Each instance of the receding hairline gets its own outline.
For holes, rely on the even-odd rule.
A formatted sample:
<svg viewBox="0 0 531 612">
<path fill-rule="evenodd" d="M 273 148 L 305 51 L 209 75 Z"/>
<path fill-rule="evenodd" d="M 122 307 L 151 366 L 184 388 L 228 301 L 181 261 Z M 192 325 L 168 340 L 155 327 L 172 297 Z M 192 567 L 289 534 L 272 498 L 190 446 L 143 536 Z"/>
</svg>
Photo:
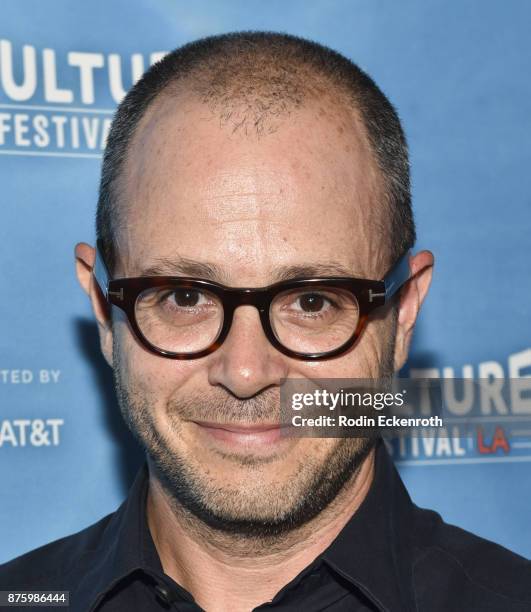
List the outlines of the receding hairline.
<svg viewBox="0 0 531 612">
<path fill-rule="evenodd" d="M 310 40 L 284 33 L 257 31 L 241 31 L 202 38 L 175 49 L 147 71 L 134 86 L 120 105 L 110 130 L 101 176 L 96 224 L 97 234 L 101 241 L 104 254 L 112 269 L 115 257 L 115 215 L 119 193 L 118 184 L 140 123 L 161 94 L 165 94 L 179 83 L 187 83 L 188 89 L 195 88 L 207 103 L 220 110 L 225 117 L 234 115 L 235 107 L 240 104 L 257 112 L 254 121 L 246 122 L 245 126 L 263 127 L 265 115 L 279 116 L 295 107 L 318 90 L 332 92 L 337 103 L 338 92 L 345 92 L 346 106 L 359 110 L 361 133 L 368 137 L 370 156 L 376 163 L 376 174 L 384 190 L 382 202 L 388 209 L 386 228 L 391 230 L 390 257 L 394 260 L 415 242 L 415 225 L 412 213 L 407 142 L 396 110 L 371 77 L 352 61 L 331 48 Z"/>
<path fill-rule="evenodd" d="M 309 109 L 340 127 L 346 123 L 352 128 L 352 134 L 357 136 L 357 143 L 362 145 L 363 156 L 377 178 L 377 185 L 373 187 L 372 200 L 378 203 L 379 213 L 384 209 L 385 177 L 379 166 L 373 150 L 361 112 L 345 91 L 341 91 L 339 87 L 331 84 L 330 88 L 308 88 L 303 97 L 297 98 L 297 104 L 285 105 L 282 112 L 263 118 L 259 129 L 255 129 L 251 121 L 243 122 L 254 109 L 249 109 L 241 104 L 236 97 L 231 103 L 223 103 L 201 96 L 197 89 L 189 86 L 189 81 L 192 81 L 193 74 L 174 83 L 169 83 L 150 103 L 136 125 L 127 147 L 126 155 L 115 183 L 116 192 L 115 229 L 118 234 L 123 221 L 124 203 L 125 198 L 119 198 L 126 188 L 124 181 L 131 179 L 131 157 L 139 147 L 139 139 L 144 138 L 146 128 L 152 123 L 156 123 L 171 115 L 185 113 L 194 107 L 202 107 L 219 121 L 220 127 L 225 127 L 243 138 L 260 140 L 275 132 L 282 130 L 293 115 Z M 231 108 L 230 115 L 218 111 Z M 164 110 L 169 100 L 172 105 Z M 157 117 L 157 113 L 164 113 Z"/>
</svg>

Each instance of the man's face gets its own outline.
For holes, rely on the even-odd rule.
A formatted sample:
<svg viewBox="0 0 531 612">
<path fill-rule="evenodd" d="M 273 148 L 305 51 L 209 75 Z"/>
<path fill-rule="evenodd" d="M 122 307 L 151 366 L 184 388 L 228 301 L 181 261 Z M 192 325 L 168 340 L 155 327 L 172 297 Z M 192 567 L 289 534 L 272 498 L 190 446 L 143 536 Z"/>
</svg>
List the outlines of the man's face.
<svg viewBox="0 0 531 612">
<path fill-rule="evenodd" d="M 361 278 L 381 278 L 389 265 L 387 245 L 382 244 L 379 179 L 365 142 L 351 114 L 328 103 L 312 103 L 278 122 L 276 131 L 257 138 L 253 127 L 233 129 L 239 118 L 223 123 L 204 106 L 188 100 L 158 100 L 139 126 L 122 181 L 122 217 L 126 220 L 117 237 L 118 266 L 113 276 L 138 276 L 161 259 L 209 265 L 216 275 L 196 274 L 230 286 L 262 287 L 277 281 L 279 272 L 291 267 L 328 264 L 332 276 L 337 266 Z M 219 423 L 259 427 L 277 420 L 279 412 L 279 385 L 281 378 L 376 378 L 392 372 L 394 327 L 391 315 L 373 319 L 354 348 L 338 358 L 319 362 L 300 361 L 285 356 L 268 344 L 255 307 L 243 306 L 236 310 L 231 331 L 221 348 L 206 357 L 186 361 L 172 360 L 147 352 L 132 335 L 121 312 L 115 308 L 113 330 L 113 367 L 122 412 L 149 452 L 154 467 L 168 492 L 207 524 L 229 531 L 259 534 L 278 533 L 309 520 L 330 503 L 365 455 L 368 446 L 359 440 L 278 437 L 278 432 L 229 433 L 214 426 Z"/>
</svg>

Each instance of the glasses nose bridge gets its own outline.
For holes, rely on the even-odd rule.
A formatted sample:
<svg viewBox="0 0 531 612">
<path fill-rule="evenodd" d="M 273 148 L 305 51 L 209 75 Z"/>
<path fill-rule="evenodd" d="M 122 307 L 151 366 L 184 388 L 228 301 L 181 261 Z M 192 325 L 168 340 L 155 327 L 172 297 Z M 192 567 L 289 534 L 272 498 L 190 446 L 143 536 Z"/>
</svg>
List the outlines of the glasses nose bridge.
<svg viewBox="0 0 531 612">
<path fill-rule="evenodd" d="M 265 312 L 267 305 L 267 291 L 262 289 L 246 288 L 234 290 L 229 297 L 229 301 L 231 304 L 233 311 L 240 306 L 254 306 L 261 313 Z"/>
<path fill-rule="evenodd" d="M 232 288 L 225 295 L 224 305 L 225 315 L 225 332 L 224 337 L 229 333 L 232 328 L 235 311 L 241 306 L 252 306 L 257 309 L 263 330 L 267 338 L 271 339 L 271 332 L 269 328 L 268 317 L 269 302 L 271 298 L 267 289 L 245 288 Z"/>
</svg>

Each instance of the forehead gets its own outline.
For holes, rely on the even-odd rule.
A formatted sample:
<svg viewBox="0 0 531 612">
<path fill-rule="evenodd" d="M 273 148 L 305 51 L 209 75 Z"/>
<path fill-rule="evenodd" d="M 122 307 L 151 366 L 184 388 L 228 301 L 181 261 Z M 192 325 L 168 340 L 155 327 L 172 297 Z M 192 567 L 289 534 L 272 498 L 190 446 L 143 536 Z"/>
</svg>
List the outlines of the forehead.
<svg viewBox="0 0 531 612">
<path fill-rule="evenodd" d="M 374 273 L 384 250 L 378 240 L 380 184 L 380 179 L 358 119 L 352 111 L 336 107 L 327 101 L 313 101 L 283 117 L 263 121 L 261 134 L 240 108 L 222 119 L 205 105 L 183 97 L 173 98 L 168 96 L 156 102 L 141 121 L 130 148 L 120 187 L 122 222 L 117 234 L 119 266 L 126 275 L 133 275 L 156 259 L 178 257 L 211 263 L 225 270 L 227 281 L 241 280 L 240 284 L 255 282 L 268 283 L 277 266 L 317 264 L 336 261 L 358 273 Z"/>
</svg>

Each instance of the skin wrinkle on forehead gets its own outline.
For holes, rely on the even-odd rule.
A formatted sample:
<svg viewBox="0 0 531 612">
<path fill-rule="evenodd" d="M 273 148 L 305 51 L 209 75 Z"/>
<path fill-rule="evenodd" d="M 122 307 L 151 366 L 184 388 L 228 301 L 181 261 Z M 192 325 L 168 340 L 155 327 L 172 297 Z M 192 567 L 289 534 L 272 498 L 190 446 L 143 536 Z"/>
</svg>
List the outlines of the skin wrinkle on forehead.
<svg viewBox="0 0 531 612">
<path fill-rule="evenodd" d="M 172 258 L 155 258 L 152 264 L 140 269 L 139 276 L 183 276 L 196 277 L 223 283 L 227 278 L 223 269 L 216 264 L 204 261 L 200 262 L 181 257 Z M 289 265 L 276 267 L 272 272 L 272 278 L 273 282 L 288 280 L 300 277 L 351 276 L 352 271 L 339 262 L 330 261 L 330 262 L 317 264 Z"/>
<path fill-rule="evenodd" d="M 131 183 L 122 185 L 122 191 L 127 194 L 129 212 L 126 226 L 122 223 L 118 235 L 118 250 L 124 262 L 134 261 L 135 239 L 139 229 L 144 229 L 142 217 L 133 213 L 134 207 L 147 200 L 156 208 L 156 198 L 162 199 L 167 185 L 159 183 L 149 170 L 152 157 L 160 158 L 171 138 L 182 137 L 182 149 L 186 155 L 187 147 L 200 152 L 200 143 L 191 142 L 192 137 L 175 118 L 177 112 L 185 112 L 189 101 L 177 106 L 175 101 L 157 101 L 143 119 L 144 125 L 140 125 L 131 148 L 128 162 L 122 180 Z M 352 226 L 353 244 L 364 243 L 367 253 L 357 253 L 358 264 L 354 267 L 366 270 L 365 277 L 373 269 L 381 271 L 380 275 L 368 275 L 375 278 L 382 275 L 384 271 L 381 240 L 384 233 L 377 228 L 381 224 L 377 210 L 380 189 L 378 172 L 372 162 L 364 164 L 364 184 L 356 185 L 359 193 L 340 194 L 342 177 L 328 177 L 330 190 L 335 194 L 336 203 L 343 202 L 347 205 L 346 199 L 361 200 L 363 193 L 370 192 L 370 202 L 363 211 L 366 221 Z M 201 195 L 203 206 L 196 207 L 193 202 L 186 204 L 187 198 L 183 196 L 183 204 L 192 208 L 194 216 L 207 227 L 209 222 L 209 208 L 203 204 L 217 207 L 216 227 L 210 227 L 207 231 L 213 231 L 225 224 L 233 224 L 240 231 L 245 231 L 243 225 L 262 222 L 270 227 L 279 222 L 271 214 L 265 216 L 259 214 L 247 215 L 240 209 L 235 217 L 230 217 L 233 208 L 226 205 L 241 199 L 247 207 L 252 190 L 253 175 L 249 177 L 251 189 L 243 192 L 240 185 L 231 190 L 229 185 L 231 178 L 218 173 L 212 189 L 205 187 Z M 348 126 L 345 121 L 352 118 L 351 114 L 326 134 L 327 146 L 334 148 L 338 139 L 343 140 L 345 148 L 351 149 L 353 144 L 352 137 L 348 139 L 346 133 Z M 318 161 L 319 153 L 303 140 L 295 142 L 294 147 Z M 369 149 L 364 136 L 353 134 L 362 153 L 366 153 Z M 172 132 L 157 130 L 163 122 L 172 119 Z M 187 160 L 175 160 L 188 168 L 194 163 L 194 155 L 189 155 Z M 290 188 L 279 184 L 278 195 L 285 197 Z M 296 158 L 292 163 L 293 169 L 304 170 L 303 165 Z M 270 196 L 273 203 L 277 194 L 273 191 L 269 194 L 262 190 L 261 197 Z M 200 160 L 208 168 L 215 162 L 211 158 Z M 262 247 L 258 242 L 255 249 L 256 260 Z M 154 141 L 150 129 L 159 134 L 159 138 Z M 319 116 L 325 116 L 326 112 L 320 105 Z M 239 142 L 252 140 L 238 135 Z M 177 247 L 173 255 L 183 255 Z M 146 238 L 157 241 L 157 234 Z M 254 139 L 253 145 L 259 147 L 260 143 Z M 351 275 L 361 276 L 352 269 Z M 280 240 L 288 241 L 284 234 Z M 234 135 L 229 135 L 229 140 L 234 140 Z M 198 121 L 203 121 L 204 112 Z M 363 261 L 359 261 L 360 255 L 364 256 Z M 351 261 L 351 268 L 357 262 Z M 269 211 L 274 212 L 274 204 Z M 223 218 L 224 208 L 227 214 Z M 320 238 L 318 234 L 311 238 Z M 238 242 L 236 234 L 234 244 Z"/>
</svg>

